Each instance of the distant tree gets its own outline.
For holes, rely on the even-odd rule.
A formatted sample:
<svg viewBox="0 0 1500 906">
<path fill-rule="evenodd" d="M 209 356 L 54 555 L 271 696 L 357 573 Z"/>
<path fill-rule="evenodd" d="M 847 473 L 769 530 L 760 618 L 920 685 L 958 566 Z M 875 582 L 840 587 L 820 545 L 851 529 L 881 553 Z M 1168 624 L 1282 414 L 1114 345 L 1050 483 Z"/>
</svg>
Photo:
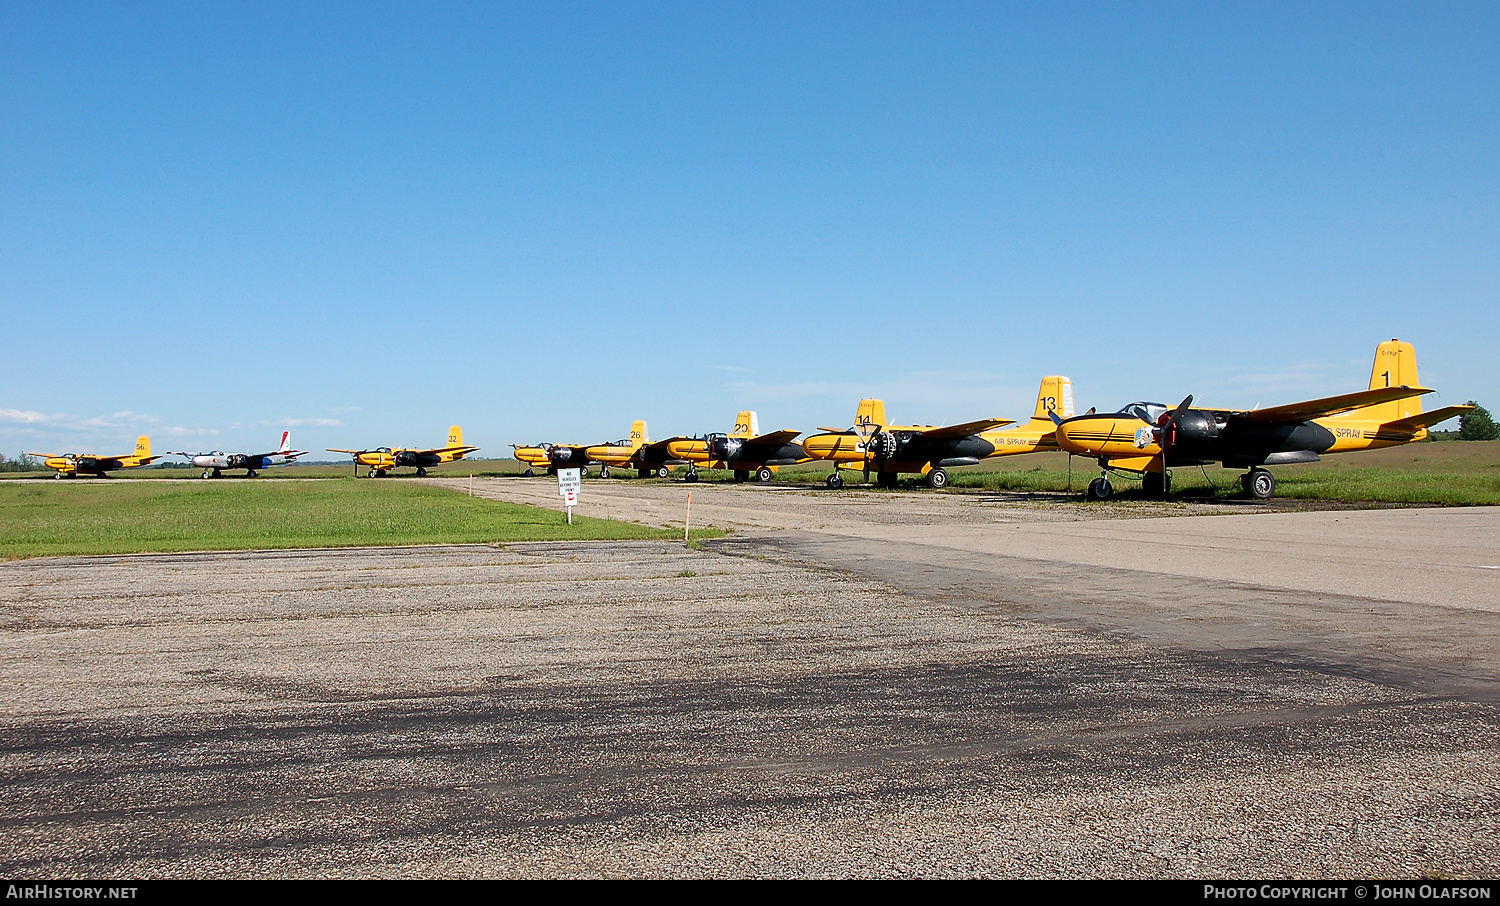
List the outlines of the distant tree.
<svg viewBox="0 0 1500 906">
<path fill-rule="evenodd" d="M 1493 440 L 1500 439 L 1500 427 L 1495 422 L 1488 410 L 1482 407 L 1478 407 L 1460 416 L 1459 438 L 1463 440 Z M 1478 405 L 1473 401 L 1469 401 L 1470 405 Z"/>
<path fill-rule="evenodd" d="M 23 452 L 12 460 L 0 455 L 0 472 L 24 472 L 39 469 L 40 465 L 34 459 Z"/>
</svg>

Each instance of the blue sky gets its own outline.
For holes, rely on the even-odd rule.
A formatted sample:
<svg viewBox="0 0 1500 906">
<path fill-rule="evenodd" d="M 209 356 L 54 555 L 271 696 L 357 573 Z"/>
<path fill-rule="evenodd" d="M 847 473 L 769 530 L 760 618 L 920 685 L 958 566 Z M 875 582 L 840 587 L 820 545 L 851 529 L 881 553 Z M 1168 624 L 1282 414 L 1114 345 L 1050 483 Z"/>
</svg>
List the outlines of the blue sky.
<svg viewBox="0 0 1500 906">
<path fill-rule="evenodd" d="M 883 396 L 892 419 L 930 424 L 1027 415 L 1043 374 L 1069 374 L 1080 408 L 1195 395 L 1206 406 L 1269 405 L 1363 388 L 1379 340 L 1412 340 L 1436 406 L 1469 400 L 1500 408 L 1500 53 L 1500 4 L 833 4 L 4 4 L 0 10 L 0 344 L 9 378 L 0 394 L 0 450 L 125 452 L 142 432 L 160 449 L 262 449 L 289 426 L 298 446 L 438 445 L 452 422 L 491 456 L 515 442 L 612 440 L 646 417 L 654 437 L 727 429 L 740 408 L 757 409 L 763 430 L 849 424 L 860 396 Z"/>
</svg>

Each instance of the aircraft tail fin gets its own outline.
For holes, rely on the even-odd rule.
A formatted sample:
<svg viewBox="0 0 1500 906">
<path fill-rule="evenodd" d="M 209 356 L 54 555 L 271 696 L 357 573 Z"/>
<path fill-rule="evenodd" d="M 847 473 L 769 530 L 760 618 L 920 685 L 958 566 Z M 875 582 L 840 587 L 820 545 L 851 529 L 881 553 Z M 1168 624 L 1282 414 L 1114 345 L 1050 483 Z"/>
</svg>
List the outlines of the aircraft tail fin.
<svg viewBox="0 0 1500 906">
<path fill-rule="evenodd" d="M 1413 344 L 1393 339 L 1378 345 L 1376 352 L 1369 385 L 1369 389 L 1422 386 L 1419 379 Z M 1422 414 L 1422 406 L 1419 395 L 1382 403 L 1356 411 L 1360 418 L 1374 418 L 1386 423 L 1410 418 Z"/>
<path fill-rule="evenodd" d="M 1054 412 L 1061 418 L 1071 418 L 1074 414 L 1074 404 L 1071 380 L 1067 377 L 1054 375 L 1042 378 L 1033 418 L 1048 420 Z"/>
<path fill-rule="evenodd" d="M 637 420 L 632 423 L 630 435 L 630 444 L 633 449 L 650 443 L 647 428 L 647 422 L 644 420 Z"/>
<path fill-rule="evenodd" d="M 289 441 L 289 430 L 283 432 L 280 444 L 276 452 L 281 453 L 289 452 L 291 448 Z"/>
<path fill-rule="evenodd" d="M 742 438 L 749 438 L 759 436 L 758 425 L 758 417 L 755 411 L 739 411 L 731 437 Z"/>
<path fill-rule="evenodd" d="M 862 427 L 871 425 L 884 427 L 887 423 L 884 405 L 883 401 L 878 399 L 865 399 L 860 401 L 857 411 L 855 426 Z"/>
<path fill-rule="evenodd" d="M 457 425 L 452 425 L 449 430 L 447 440 L 447 447 L 451 449 L 464 446 L 461 426 Z"/>
<path fill-rule="evenodd" d="M 149 436 L 142 435 L 138 437 L 135 447 L 134 456 L 144 458 L 151 458 L 151 444 Z"/>
</svg>

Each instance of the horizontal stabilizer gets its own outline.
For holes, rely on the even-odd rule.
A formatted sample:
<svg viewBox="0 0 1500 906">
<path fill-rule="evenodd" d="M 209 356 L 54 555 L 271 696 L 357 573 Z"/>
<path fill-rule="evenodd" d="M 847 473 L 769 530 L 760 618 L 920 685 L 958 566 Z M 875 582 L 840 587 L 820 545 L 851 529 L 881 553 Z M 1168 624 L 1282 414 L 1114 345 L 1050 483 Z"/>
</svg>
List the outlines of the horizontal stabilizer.
<svg viewBox="0 0 1500 906">
<path fill-rule="evenodd" d="M 1467 405 L 1456 405 L 1418 414 L 1407 418 L 1382 424 L 1380 430 L 1409 431 L 1414 431 L 1419 428 L 1426 428 L 1446 420 L 1473 410 L 1477 406 Z"/>
<path fill-rule="evenodd" d="M 1013 423 L 1011 419 L 984 419 L 978 421 L 933 429 L 925 429 L 921 431 L 921 436 L 925 438 L 939 439 L 960 438 L 970 436 L 981 432 Z"/>
<path fill-rule="evenodd" d="M 1433 392 L 1429 389 L 1418 387 L 1394 387 L 1373 389 L 1265 409 L 1237 412 L 1236 417 L 1256 422 L 1275 423 L 1299 422 L 1338 414 L 1383 403 L 1414 397 Z"/>
</svg>

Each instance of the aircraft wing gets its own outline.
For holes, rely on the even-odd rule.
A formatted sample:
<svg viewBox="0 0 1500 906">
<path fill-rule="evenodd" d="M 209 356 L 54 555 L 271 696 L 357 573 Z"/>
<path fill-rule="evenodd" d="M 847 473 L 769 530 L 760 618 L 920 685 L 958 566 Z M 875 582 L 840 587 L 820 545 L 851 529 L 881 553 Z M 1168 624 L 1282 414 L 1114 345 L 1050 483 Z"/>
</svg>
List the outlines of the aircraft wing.
<svg viewBox="0 0 1500 906">
<path fill-rule="evenodd" d="M 1378 388 L 1298 403 L 1264 409 L 1235 412 L 1235 417 L 1255 422 L 1278 423 L 1299 422 L 1333 415 L 1386 402 L 1414 397 L 1433 392 L 1430 388 L 1394 387 L 1390 388 Z"/>
<path fill-rule="evenodd" d="M 984 419 L 978 421 L 962 424 L 932 429 L 923 429 L 920 435 L 924 438 L 939 439 L 952 439 L 970 436 L 994 428 L 1014 423 L 1009 419 Z"/>
<path fill-rule="evenodd" d="M 1418 428 L 1425 428 L 1446 420 L 1473 410 L 1475 406 L 1465 404 L 1446 407 L 1428 412 L 1422 413 L 1403 419 L 1383 424 L 1381 429 L 1402 430 L 1414 430 Z"/>
<path fill-rule="evenodd" d="M 747 444 L 780 446 L 789 443 L 802 432 L 788 429 L 752 437 L 746 441 Z"/>
<path fill-rule="evenodd" d="M 477 451 L 481 448 L 474 446 L 462 446 L 460 447 L 446 447 L 415 451 L 412 451 L 420 455 L 427 455 L 443 453 L 457 453 L 461 452 L 465 454 Z"/>
<path fill-rule="evenodd" d="M 340 452 L 350 454 L 357 454 L 369 451 L 332 448 L 324 448 L 329 452 Z"/>
</svg>

